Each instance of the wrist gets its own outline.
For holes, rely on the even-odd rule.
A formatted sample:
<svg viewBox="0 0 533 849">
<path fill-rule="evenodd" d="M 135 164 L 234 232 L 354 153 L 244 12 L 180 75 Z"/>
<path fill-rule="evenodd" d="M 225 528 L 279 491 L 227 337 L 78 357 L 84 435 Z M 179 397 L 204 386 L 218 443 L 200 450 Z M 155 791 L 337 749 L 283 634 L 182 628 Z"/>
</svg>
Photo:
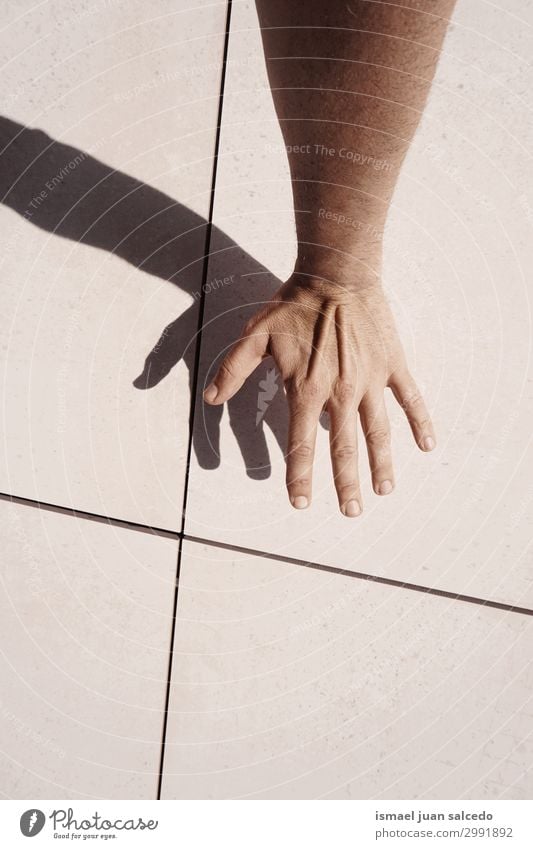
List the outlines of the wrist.
<svg viewBox="0 0 533 849">
<path fill-rule="evenodd" d="M 296 269 L 279 291 L 278 298 L 285 301 L 296 302 L 321 311 L 329 304 L 338 306 L 342 305 L 349 306 L 355 302 L 384 297 L 384 293 L 379 279 L 368 280 L 364 282 L 360 280 L 358 285 L 345 285 L 336 280 L 323 277 L 314 273 L 300 273 Z"/>
<path fill-rule="evenodd" d="M 365 290 L 381 288 L 382 247 L 381 241 L 348 244 L 343 250 L 333 247 L 300 242 L 293 275 L 296 285 L 320 296 L 340 298 L 344 300 Z"/>
</svg>

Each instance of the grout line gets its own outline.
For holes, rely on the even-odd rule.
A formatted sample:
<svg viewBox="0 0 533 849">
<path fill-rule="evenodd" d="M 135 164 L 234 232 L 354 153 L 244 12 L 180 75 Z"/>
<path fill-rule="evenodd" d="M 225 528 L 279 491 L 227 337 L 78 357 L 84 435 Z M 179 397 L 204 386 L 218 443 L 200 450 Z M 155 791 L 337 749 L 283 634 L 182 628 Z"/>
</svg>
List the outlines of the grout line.
<svg viewBox="0 0 533 849">
<path fill-rule="evenodd" d="M 179 531 L 152 526 L 128 520 L 111 517 L 105 515 L 68 507 L 25 497 L 0 492 L 0 501 L 7 501 L 22 506 L 34 507 L 47 512 L 72 516 L 86 520 L 109 525 L 161 537 L 165 537 L 178 540 L 181 536 Z"/>
<path fill-rule="evenodd" d="M 180 543 L 178 554 L 181 562 L 182 540 L 227 550 L 314 569 L 409 590 L 521 614 L 533 616 L 533 609 L 448 591 L 375 575 L 340 568 L 302 559 L 222 542 L 206 538 L 189 535 L 184 532 L 184 523 L 182 517 L 182 527 L 180 531 L 156 527 L 82 510 L 0 492 L 0 501 L 7 501 L 18 505 L 31 507 L 58 514 L 72 516 L 86 520 L 160 537 L 174 539 Z"/>
<path fill-rule="evenodd" d="M 206 285 L 209 267 L 209 256 L 211 243 L 217 174 L 222 122 L 223 105 L 229 46 L 232 0 L 228 0 L 222 59 L 218 109 L 212 171 L 209 210 L 207 220 L 198 321 L 194 364 L 191 382 L 191 392 L 189 422 L 189 435 L 184 484 L 184 492 L 177 558 L 176 573 L 166 690 L 163 721 L 157 795 L 157 800 L 161 800 L 169 709 L 178 599 L 188 491 L 192 452 L 195 409 L 198 386 L 203 323 L 206 295 Z"/>
<path fill-rule="evenodd" d="M 525 615 L 533 616 L 533 609 L 434 588 L 361 572 L 357 572 L 302 559 L 241 546 L 186 534 L 183 529 L 184 521 L 180 531 L 162 528 L 59 505 L 0 492 L 0 501 L 7 501 L 18 505 L 31 507 L 61 515 L 68 515 L 86 520 L 160 537 L 174 539 L 180 543 L 178 554 L 181 560 L 181 546 L 183 540 L 204 545 L 314 569 L 409 590 L 507 611 Z"/>
<path fill-rule="evenodd" d="M 502 610 L 528 616 L 533 616 L 533 609 L 454 592 L 448 591 L 361 572 L 352 571 L 284 555 L 273 554 L 268 552 L 193 536 L 183 533 L 183 540 L 208 546 L 255 556 L 279 562 L 291 564 L 352 578 L 400 588 L 425 594 Z"/>
</svg>

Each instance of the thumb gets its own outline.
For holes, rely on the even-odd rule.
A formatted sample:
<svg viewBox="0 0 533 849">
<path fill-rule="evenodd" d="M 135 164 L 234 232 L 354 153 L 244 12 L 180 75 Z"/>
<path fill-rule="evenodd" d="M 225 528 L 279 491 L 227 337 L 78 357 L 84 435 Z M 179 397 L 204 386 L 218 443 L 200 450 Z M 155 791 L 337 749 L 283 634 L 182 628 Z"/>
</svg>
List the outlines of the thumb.
<svg viewBox="0 0 533 849">
<path fill-rule="evenodd" d="M 256 331 L 252 334 L 241 338 L 232 348 L 221 364 L 215 377 L 204 391 L 204 400 L 210 404 L 222 404 L 234 396 L 265 356 L 269 337 L 269 333 Z"/>
</svg>

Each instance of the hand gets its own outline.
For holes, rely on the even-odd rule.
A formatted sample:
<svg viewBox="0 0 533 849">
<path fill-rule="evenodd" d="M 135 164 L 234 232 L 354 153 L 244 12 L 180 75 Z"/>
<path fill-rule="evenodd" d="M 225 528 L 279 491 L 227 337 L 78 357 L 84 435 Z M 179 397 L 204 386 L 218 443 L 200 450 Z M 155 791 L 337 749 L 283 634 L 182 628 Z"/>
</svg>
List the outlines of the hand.
<svg viewBox="0 0 533 849">
<path fill-rule="evenodd" d="M 381 288 L 377 283 L 340 293 L 293 275 L 268 304 L 248 322 L 241 337 L 223 361 L 214 379 L 204 392 L 204 400 L 210 404 L 223 404 L 235 395 L 251 373 L 265 357 L 272 356 L 284 380 L 290 415 L 286 479 L 289 498 L 294 508 L 301 509 L 310 505 L 312 490 L 312 471 L 318 419 L 325 408 L 330 417 L 330 445 L 333 475 L 341 512 L 346 516 L 358 516 L 363 508 L 358 474 L 357 419 L 358 412 L 367 444 L 374 492 L 384 496 L 395 488 L 390 443 L 390 428 L 385 406 L 384 389 L 389 386 L 405 412 L 417 444 L 422 451 L 431 451 L 435 444 L 433 427 L 423 400 L 409 372 L 391 312 Z"/>
</svg>

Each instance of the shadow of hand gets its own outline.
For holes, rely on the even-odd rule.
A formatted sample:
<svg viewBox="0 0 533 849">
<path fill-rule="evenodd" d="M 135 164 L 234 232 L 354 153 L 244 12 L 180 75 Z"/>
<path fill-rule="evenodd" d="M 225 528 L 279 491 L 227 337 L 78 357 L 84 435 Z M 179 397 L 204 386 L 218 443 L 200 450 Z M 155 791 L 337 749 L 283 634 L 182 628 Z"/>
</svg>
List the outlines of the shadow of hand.
<svg viewBox="0 0 533 849">
<path fill-rule="evenodd" d="M 0 195 L 2 202 L 36 226 L 58 236 L 111 252 L 148 274 L 172 282 L 193 297 L 192 305 L 165 328 L 146 359 L 143 371 L 134 381 L 135 388 L 148 389 L 158 384 L 181 359 L 188 368 L 191 391 L 197 391 L 193 445 L 202 468 L 217 468 L 220 462 L 220 424 L 222 409 L 204 406 L 200 393 L 228 347 L 237 339 L 247 318 L 272 296 L 281 282 L 221 231 L 212 228 L 208 279 L 205 285 L 205 306 L 198 377 L 195 381 L 201 280 L 204 261 L 207 221 L 171 197 L 69 145 L 58 142 L 40 130 L 30 128 L 0 116 Z M 270 476 L 270 467 L 264 427 L 269 426 L 284 451 L 287 417 L 283 388 L 268 377 L 266 390 L 260 386 L 273 366 L 272 361 L 263 363 L 228 406 L 229 418 L 249 475 L 257 480 Z M 33 206 L 30 201 L 50 183 L 44 202 Z"/>
<path fill-rule="evenodd" d="M 205 303 L 200 341 L 201 347 L 198 368 L 198 381 L 194 379 L 196 364 L 196 345 L 199 317 L 199 299 L 184 313 L 167 326 L 146 359 L 142 373 L 133 382 L 138 389 L 148 389 L 158 384 L 182 358 L 188 368 L 190 390 L 196 392 L 193 437 L 193 447 L 200 466 L 205 469 L 214 469 L 220 465 L 220 424 L 224 408 L 205 405 L 202 398 L 203 390 L 230 346 L 237 340 L 247 319 L 272 297 L 282 283 L 218 229 L 212 230 L 208 280 L 204 286 Z M 239 446 L 249 477 L 260 480 L 269 477 L 271 469 L 264 427 L 270 428 L 283 453 L 285 449 L 287 430 L 287 411 L 283 388 L 272 361 L 266 359 L 227 406 L 230 426 Z"/>
</svg>

